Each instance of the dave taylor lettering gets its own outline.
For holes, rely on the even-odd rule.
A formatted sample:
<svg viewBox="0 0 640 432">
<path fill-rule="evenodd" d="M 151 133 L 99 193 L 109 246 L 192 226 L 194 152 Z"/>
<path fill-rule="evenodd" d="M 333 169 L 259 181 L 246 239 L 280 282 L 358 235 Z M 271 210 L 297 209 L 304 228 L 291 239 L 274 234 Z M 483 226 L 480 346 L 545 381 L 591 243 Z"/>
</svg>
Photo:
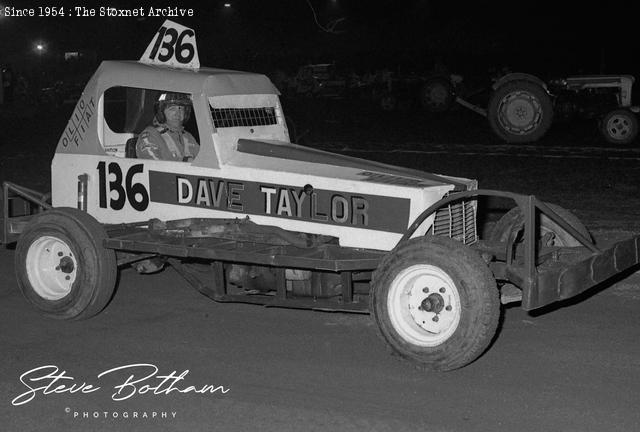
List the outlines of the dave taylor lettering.
<svg viewBox="0 0 640 432">
<path fill-rule="evenodd" d="M 189 373 L 188 369 L 179 374 L 175 370 L 168 374 L 164 375 L 159 374 L 159 370 L 155 365 L 142 363 L 120 366 L 104 371 L 97 375 L 98 380 L 109 375 L 119 377 L 126 377 L 121 383 L 113 386 L 112 401 L 123 401 L 138 395 L 148 394 L 157 395 L 167 395 L 173 393 L 189 393 L 210 394 L 217 393 L 226 394 L 231 390 L 222 386 L 209 385 L 180 385 Z M 93 383 L 82 382 L 78 381 L 64 370 L 60 371 L 56 365 L 46 365 L 29 370 L 20 376 L 20 381 L 28 390 L 17 396 L 12 401 L 12 405 L 17 406 L 29 403 L 39 395 L 46 396 L 53 394 L 86 394 L 100 391 L 102 387 Z"/>
<path fill-rule="evenodd" d="M 177 177 L 176 182 L 177 187 L 175 200 L 177 204 L 211 208 L 216 209 L 316 221 L 322 223 L 330 223 L 365 227 L 369 226 L 369 203 L 364 197 L 330 191 L 313 191 L 307 192 L 303 189 L 281 186 L 261 185 L 221 179 Z M 257 202 L 260 208 L 252 208 Z"/>
<path fill-rule="evenodd" d="M 243 211 L 244 207 L 242 201 L 241 193 L 245 188 L 243 183 L 238 182 L 210 179 L 198 179 L 195 188 L 189 179 L 178 177 L 177 182 L 178 189 L 177 194 L 177 202 L 180 204 L 189 204 L 194 203 L 199 206 L 203 206 L 235 211 Z"/>
<path fill-rule="evenodd" d="M 335 223 L 367 226 L 369 203 L 362 197 L 353 197 L 347 198 L 337 193 L 332 195 L 329 203 L 319 203 L 317 192 L 308 194 L 304 191 L 285 188 L 277 188 L 261 186 L 260 191 L 264 194 L 265 214 L 272 215 L 303 218 L 304 203 L 308 196 L 311 202 L 309 215 L 311 219 L 323 222 L 329 220 Z M 320 208 L 321 204 L 325 210 L 328 214 L 323 213 Z"/>
</svg>

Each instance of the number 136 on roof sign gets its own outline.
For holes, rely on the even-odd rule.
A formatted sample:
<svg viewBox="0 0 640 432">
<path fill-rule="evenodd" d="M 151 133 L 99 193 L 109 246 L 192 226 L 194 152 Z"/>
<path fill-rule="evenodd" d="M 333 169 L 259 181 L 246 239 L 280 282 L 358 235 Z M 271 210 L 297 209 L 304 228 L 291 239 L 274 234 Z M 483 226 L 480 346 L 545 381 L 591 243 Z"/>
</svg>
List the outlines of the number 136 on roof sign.
<svg viewBox="0 0 640 432">
<path fill-rule="evenodd" d="M 199 69 L 200 65 L 197 48 L 195 34 L 194 30 L 168 20 L 166 20 L 160 28 L 140 59 L 140 62 L 150 64 L 161 65 L 173 67 L 193 69 Z"/>
</svg>

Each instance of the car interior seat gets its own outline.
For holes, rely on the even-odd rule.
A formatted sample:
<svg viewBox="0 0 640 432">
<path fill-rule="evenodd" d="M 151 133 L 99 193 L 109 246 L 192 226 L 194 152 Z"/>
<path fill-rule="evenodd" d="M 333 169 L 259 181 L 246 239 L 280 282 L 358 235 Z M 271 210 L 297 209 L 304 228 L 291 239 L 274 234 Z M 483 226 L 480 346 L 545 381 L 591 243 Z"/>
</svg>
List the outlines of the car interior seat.
<svg viewBox="0 0 640 432">
<path fill-rule="evenodd" d="M 128 158 L 137 158 L 136 150 L 137 136 L 133 136 L 135 137 L 130 138 L 126 141 L 125 148 L 125 157 Z"/>
</svg>

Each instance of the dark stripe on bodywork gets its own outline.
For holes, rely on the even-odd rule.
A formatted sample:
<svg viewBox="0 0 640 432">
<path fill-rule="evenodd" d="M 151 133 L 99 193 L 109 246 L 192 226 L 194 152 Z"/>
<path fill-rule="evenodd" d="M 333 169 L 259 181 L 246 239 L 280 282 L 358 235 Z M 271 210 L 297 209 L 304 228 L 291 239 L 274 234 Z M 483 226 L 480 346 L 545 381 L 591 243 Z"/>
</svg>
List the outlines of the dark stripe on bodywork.
<svg viewBox="0 0 640 432">
<path fill-rule="evenodd" d="M 404 233 L 409 224 L 410 199 L 401 198 L 342 191 L 314 189 L 312 194 L 308 195 L 303 193 L 304 185 L 295 186 L 178 174 L 154 171 L 149 171 L 150 201 L 160 203 L 203 208 L 214 210 L 305 221 L 317 223 L 397 233 Z M 189 182 L 192 187 L 193 196 L 188 202 L 178 203 L 178 179 Z M 208 199 L 198 199 L 198 188 L 207 188 Z M 332 204 L 338 202 L 336 214 L 332 215 Z M 266 194 L 261 188 L 267 188 L 276 192 Z M 266 212 L 269 205 L 271 212 Z"/>
</svg>

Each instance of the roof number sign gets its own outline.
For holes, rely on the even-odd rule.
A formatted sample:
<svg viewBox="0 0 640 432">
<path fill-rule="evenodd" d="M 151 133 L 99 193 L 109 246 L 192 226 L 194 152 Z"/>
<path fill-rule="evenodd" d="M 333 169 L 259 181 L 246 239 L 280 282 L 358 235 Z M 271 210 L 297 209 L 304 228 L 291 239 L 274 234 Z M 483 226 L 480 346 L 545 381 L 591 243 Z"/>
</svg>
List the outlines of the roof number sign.
<svg viewBox="0 0 640 432">
<path fill-rule="evenodd" d="M 197 49 L 195 34 L 194 30 L 181 25 L 169 20 L 166 20 L 160 28 L 140 59 L 140 62 L 150 64 L 161 65 L 180 68 L 199 69 L 200 65 Z"/>
</svg>

